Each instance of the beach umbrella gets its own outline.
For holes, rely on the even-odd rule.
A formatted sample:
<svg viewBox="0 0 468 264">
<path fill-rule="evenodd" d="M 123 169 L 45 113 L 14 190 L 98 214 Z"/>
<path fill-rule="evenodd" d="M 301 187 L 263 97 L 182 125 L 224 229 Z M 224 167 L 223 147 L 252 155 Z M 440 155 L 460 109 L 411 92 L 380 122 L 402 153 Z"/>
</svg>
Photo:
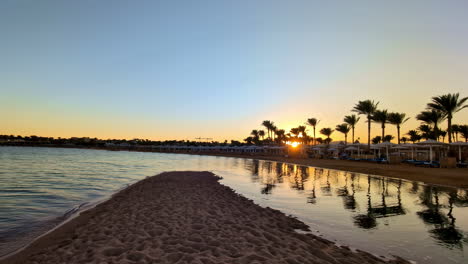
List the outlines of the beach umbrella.
<svg viewBox="0 0 468 264">
<path fill-rule="evenodd" d="M 352 155 L 354 150 L 358 150 L 358 148 L 351 146 L 349 147 L 347 147 L 343 150 L 347 151 L 351 151 L 351 155 Z"/>
<path fill-rule="evenodd" d="M 380 148 L 385 148 L 386 150 L 386 156 L 388 161 L 390 160 L 389 153 L 389 147 L 395 146 L 396 144 L 389 142 L 385 142 L 381 143 L 375 145 Z"/>
<path fill-rule="evenodd" d="M 390 148 L 395 149 L 402 150 L 411 149 L 411 158 L 413 161 L 414 157 L 414 148 L 413 144 L 399 144 L 401 145 L 397 145 Z"/>
<path fill-rule="evenodd" d="M 459 162 L 461 162 L 461 147 L 464 146 L 468 146 L 468 142 L 463 142 L 459 141 L 457 142 L 453 142 L 449 144 L 453 146 L 458 146 L 459 154 Z"/>
<path fill-rule="evenodd" d="M 368 147 L 367 146 L 367 144 L 359 143 L 354 143 L 349 145 L 352 146 L 357 147 L 358 155 L 360 155 L 360 148 Z"/>
<path fill-rule="evenodd" d="M 434 147 L 438 147 L 447 145 L 449 144 L 445 143 L 431 139 L 424 141 L 416 143 L 416 144 L 421 145 L 429 146 L 430 150 L 430 161 L 432 164 L 432 148 Z"/>
</svg>

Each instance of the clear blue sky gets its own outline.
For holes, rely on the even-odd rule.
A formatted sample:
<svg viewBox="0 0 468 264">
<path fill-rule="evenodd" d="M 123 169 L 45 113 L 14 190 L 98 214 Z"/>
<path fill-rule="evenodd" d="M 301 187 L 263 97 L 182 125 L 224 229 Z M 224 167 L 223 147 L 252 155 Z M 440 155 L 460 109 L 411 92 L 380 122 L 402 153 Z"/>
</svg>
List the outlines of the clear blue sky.
<svg viewBox="0 0 468 264">
<path fill-rule="evenodd" d="M 334 127 L 359 99 L 376 99 L 388 110 L 406 112 L 412 117 L 423 109 L 431 96 L 452 92 L 468 96 L 468 1 L 230 1 L 89 1 L 5 0 L 0 3 L 0 116 L 2 123 L 0 134 L 12 134 L 54 136 L 94 136 L 105 138 L 192 139 L 199 136 L 221 139 L 243 139 L 265 119 L 274 120 L 279 127 L 288 129 L 292 126 L 301 124 L 309 117 L 319 117 L 322 125 Z M 468 111 L 456 115 L 455 122 L 468 123 Z M 418 125 L 414 118 L 408 126 Z"/>
</svg>

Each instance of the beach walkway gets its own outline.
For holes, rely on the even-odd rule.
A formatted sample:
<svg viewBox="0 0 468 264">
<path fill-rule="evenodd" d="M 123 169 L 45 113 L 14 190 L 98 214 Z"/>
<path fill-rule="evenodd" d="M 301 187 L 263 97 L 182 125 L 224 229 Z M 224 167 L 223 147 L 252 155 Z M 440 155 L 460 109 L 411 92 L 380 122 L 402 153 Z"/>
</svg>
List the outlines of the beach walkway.
<svg viewBox="0 0 468 264">
<path fill-rule="evenodd" d="M 50 233 L 37 240 L 24 250 L 9 258 L 0 262 L 5 263 L 196 263 L 200 264 L 221 263 L 283 263 L 287 264 L 318 263 L 386 263 L 372 255 L 361 251 L 354 252 L 345 247 L 339 247 L 328 241 L 311 234 L 300 234 L 294 230 L 308 230 L 305 224 L 276 210 L 260 207 L 248 199 L 235 193 L 232 189 L 220 184 L 218 177 L 208 172 L 167 172 L 159 175 L 147 178 L 117 193 L 109 200 L 87 211 Z M 408 263 L 399 258 L 387 263 Z"/>
</svg>

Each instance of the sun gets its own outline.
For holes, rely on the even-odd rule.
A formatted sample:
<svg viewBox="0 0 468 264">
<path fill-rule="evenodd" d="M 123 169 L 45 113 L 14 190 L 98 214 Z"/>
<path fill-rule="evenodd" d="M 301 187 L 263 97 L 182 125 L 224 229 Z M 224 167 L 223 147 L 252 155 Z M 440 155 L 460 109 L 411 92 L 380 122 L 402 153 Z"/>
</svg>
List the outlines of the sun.
<svg viewBox="0 0 468 264">
<path fill-rule="evenodd" d="M 288 142 L 285 143 L 291 146 L 291 147 L 295 148 L 301 143 L 297 142 L 293 141 L 293 142 L 288 141 Z"/>
</svg>

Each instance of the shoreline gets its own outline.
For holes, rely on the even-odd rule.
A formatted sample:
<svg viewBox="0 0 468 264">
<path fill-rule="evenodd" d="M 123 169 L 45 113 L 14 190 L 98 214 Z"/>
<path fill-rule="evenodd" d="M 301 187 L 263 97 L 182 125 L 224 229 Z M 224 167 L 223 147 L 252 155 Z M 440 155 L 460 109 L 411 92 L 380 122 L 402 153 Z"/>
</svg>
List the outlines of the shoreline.
<svg viewBox="0 0 468 264">
<path fill-rule="evenodd" d="M 305 158 L 285 157 L 284 156 L 240 154 L 200 152 L 193 153 L 189 152 L 166 152 L 146 151 L 131 149 L 125 149 L 89 148 L 63 147 L 64 148 L 83 149 L 101 151 L 117 151 L 140 152 L 171 154 L 179 154 L 205 156 L 214 156 L 253 159 L 289 163 L 299 165 L 315 167 L 366 174 L 378 176 L 389 177 L 420 182 L 427 184 L 449 187 L 468 189 L 468 168 L 432 168 L 418 167 L 406 164 L 379 164 L 361 161 L 336 160 L 326 159 Z M 26 147 L 63 148 L 57 146 L 11 146 L 14 147 Z"/>
<path fill-rule="evenodd" d="M 320 168 L 345 171 L 384 177 L 388 177 L 412 181 L 421 182 L 427 184 L 456 188 L 468 189 L 468 168 L 434 168 L 418 167 L 405 164 L 381 164 L 359 161 L 337 160 L 325 159 L 303 158 L 273 156 L 251 155 L 222 154 L 208 153 L 166 153 L 171 154 L 181 154 L 207 156 L 215 156 L 224 157 L 243 158 L 261 160 L 279 162 Z"/>
<path fill-rule="evenodd" d="M 170 154 L 180 154 L 206 156 L 215 156 L 254 159 L 281 162 L 307 166 L 346 171 L 380 176 L 397 178 L 412 181 L 416 181 L 428 184 L 466 189 L 468 189 L 468 168 L 432 168 L 418 167 L 406 164 L 380 164 L 361 161 L 338 160 L 307 158 L 301 158 L 267 155 L 238 154 L 228 153 L 193 152 L 171 152 L 149 151 L 133 149 L 117 149 L 95 148 L 62 147 L 66 149 L 72 148 L 79 149 L 114 151 L 143 152 Z M 62 148 L 57 146 L 15 146 L 18 147 L 41 147 Z"/>
<path fill-rule="evenodd" d="M 81 263 L 85 262 L 154 263 L 245 263 L 332 263 L 409 263 L 400 258 L 389 260 L 380 259 L 373 255 L 359 250 L 354 252 L 347 247 L 340 247 L 329 241 L 311 234 L 300 234 L 294 230 L 307 231 L 308 227 L 304 223 L 277 210 L 261 207 L 250 200 L 236 193 L 230 188 L 219 183 L 220 178 L 209 172 L 167 172 L 141 180 L 116 193 L 109 199 L 79 214 L 62 225 L 38 238 L 25 248 L 4 259 L 0 260 L 0 264 L 13 263 Z"/>
</svg>

